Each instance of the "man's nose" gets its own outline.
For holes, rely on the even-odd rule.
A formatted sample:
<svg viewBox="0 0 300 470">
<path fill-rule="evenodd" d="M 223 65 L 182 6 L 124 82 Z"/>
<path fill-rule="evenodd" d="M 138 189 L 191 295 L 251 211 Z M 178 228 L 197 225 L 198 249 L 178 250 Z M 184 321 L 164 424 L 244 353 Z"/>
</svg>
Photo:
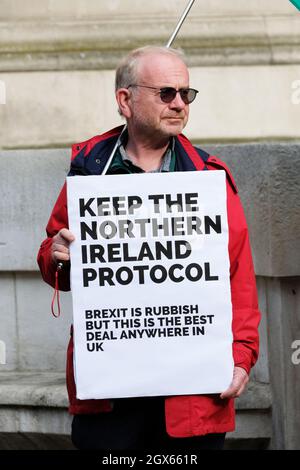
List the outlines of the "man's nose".
<svg viewBox="0 0 300 470">
<path fill-rule="evenodd" d="M 175 98 L 171 101 L 169 105 L 170 109 L 176 109 L 180 110 L 184 109 L 186 105 L 182 99 L 180 94 L 181 93 L 177 92 Z"/>
</svg>

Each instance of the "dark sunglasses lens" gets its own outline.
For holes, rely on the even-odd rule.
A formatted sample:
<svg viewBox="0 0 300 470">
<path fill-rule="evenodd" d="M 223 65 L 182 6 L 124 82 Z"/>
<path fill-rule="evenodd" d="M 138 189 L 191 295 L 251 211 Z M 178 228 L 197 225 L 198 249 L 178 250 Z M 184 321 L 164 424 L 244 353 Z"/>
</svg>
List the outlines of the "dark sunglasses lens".
<svg viewBox="0 0 300 470">
<path fill-rule="evenodd" d="M 193 102 L 196 97 L 197 93 L 197 91 L 193 89 L 184 89 L 180 91 L 181 97 L 185 104 L 189 104 Z"/>
<path fill-rule="evenodd" d="M 169 87 L 167 88 L 162 88 L 160 91 L 160 96 L 162 101 L 166 103 L 170 103 L 175 98 L 177 91 L 176 93 L 176 89 Z"/>
<path fill-rule="evenodd" d="M 176 97 L 177 91 L 175 88 L 168 87 L 166 88 L 162 88 L 160 91 L 160 96 L 162 101 L 166 103 L 170 103 Z M 183 89 L 179 90 L 179 91 L 181 98 L 185 104 L 189 104 L 193 102 L 196 97 L 197 94 L 197 90 L 186 88 L 188 89 Z"/>
</svg>

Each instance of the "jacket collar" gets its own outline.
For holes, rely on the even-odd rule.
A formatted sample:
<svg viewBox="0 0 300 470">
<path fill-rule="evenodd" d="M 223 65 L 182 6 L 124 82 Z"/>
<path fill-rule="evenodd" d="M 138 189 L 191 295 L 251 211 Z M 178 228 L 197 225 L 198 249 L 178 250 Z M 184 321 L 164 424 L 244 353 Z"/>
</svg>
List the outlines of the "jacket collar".
<svg viewBox="0 0 300 470">
<path fill-rule="evenodd" d="M 72 146 L 72 158 L 71 167 L 69 175 L 81 174 L 82 175 L 98 175 L 102 173 L 107 162 L 125 126 L 120 126 L 100 135 L 86 141 Z M 176 166 L 176 171 L 192 171 L 205 169 L 205 164 L 197 151 L 190 142 L 184 135 L 181 134 L 175 138 Z"/>
</svg>

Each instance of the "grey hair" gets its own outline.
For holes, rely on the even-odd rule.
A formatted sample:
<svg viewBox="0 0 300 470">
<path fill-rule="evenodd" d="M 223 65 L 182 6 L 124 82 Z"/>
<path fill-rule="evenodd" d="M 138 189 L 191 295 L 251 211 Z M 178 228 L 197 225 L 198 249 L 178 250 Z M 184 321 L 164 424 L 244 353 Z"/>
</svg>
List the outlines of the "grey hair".
<svg viewBox="0 0 300 470">
<path fill-rule="evenodd" d="M 137 67 L 138 63 L 141 57 L 150 54 L 155 54 L 170 55 L 175 56 L 185 63 L 184 55 L 181 51 L 171 48 L 164 47 L 158 46 L 145 46 L 132 51 L 126 56 L 122 60 L 116 70 L 115 83 L 115 88 L 116 92 L 119 88 L 128 88 L 129 85 L 135 83 L 137 80 Z"/>
</svg>

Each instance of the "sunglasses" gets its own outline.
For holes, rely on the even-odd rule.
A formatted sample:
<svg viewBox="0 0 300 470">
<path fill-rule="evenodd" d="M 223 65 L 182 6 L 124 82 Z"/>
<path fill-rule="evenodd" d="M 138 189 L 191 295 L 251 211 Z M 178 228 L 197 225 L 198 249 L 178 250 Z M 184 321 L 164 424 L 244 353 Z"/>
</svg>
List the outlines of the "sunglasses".
<svg viewBox="0 0 300 470">
<path fill-rule="evenodd" d="M 178 90 L 172 87 L 166 87 L 160 88 L 148 86 L 133 84 L 132 84 L 128 86 L 128 88 L 133 87 L 139 87 L 151 89 L 155 90 L 159 90 L 159 94 L 161 99 L 164 103 L 169 103 L 173 101 L 178 93 L 180 94 L 182 100 L 185 104 L 189 104 L 193 102 L 197 96 L 198 90 L 190 88 L 182 88 Z"/>
</svg>

